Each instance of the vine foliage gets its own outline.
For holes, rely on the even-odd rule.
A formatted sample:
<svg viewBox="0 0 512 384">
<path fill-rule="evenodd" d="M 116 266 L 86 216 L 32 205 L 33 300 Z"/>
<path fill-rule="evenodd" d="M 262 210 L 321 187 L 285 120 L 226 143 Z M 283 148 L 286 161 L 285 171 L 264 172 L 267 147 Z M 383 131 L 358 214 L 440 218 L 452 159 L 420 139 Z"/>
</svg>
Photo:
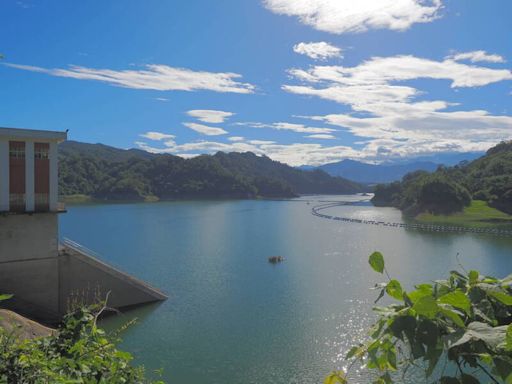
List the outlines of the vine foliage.
<svg viewBox="0 0 512 384">
<path fill-rule="evenodd" d="M 144 367 L 132 366 L 132 355 L 118 349 L 115 344 L 118 340 L 116 335 L 109 335 L 95 324 L 104 307 L 95 306 L 93 307 L 81 307 L 66 315 L 62 325 L 53 335 L 34 339 L 21 340 L 13 334 L 0 327 L 0 384 L 17 383 L 37 384 L 48 383 L 66 384 L 75 383 L 91 384 L 96 383 L 112 384 L 122 383 L 129 384 L 150 383 L 145 377 Z M 10 298 L 10 295 L 0 295 L 0 301 Z"/>
<path fill-rule="evenodd" d="M 416 285 L 412 291 L 406 291 L 398 280 L 391 278 L 386 270 L 383 255 L 379 252 L 374 252 L 369 259 L 370 266 L 377 272 L 386 276 L 389 281 L 376 285 L 376 289 L 381 290 L 376 302 L 386 295 L 395 302 L 387 306 L 373 308 L 379 317 L 370 331 L 368 342 L 352 347 L 346 357 L 351 363 L 347 371 L 333 371 L 325 380 L 325 384 L 346 384 L 350 382 L 351 369 L 358 362 L 375 373 L 374 384 L 402 383 L 408 370 L 413 369 L 424 373 L 426 383 L 456 384 L 499 383 L 512 384 L 512 274 L 503 279 L 482 275 L 477 271 L 451 271 L 447 279 Z"/>
</svg>

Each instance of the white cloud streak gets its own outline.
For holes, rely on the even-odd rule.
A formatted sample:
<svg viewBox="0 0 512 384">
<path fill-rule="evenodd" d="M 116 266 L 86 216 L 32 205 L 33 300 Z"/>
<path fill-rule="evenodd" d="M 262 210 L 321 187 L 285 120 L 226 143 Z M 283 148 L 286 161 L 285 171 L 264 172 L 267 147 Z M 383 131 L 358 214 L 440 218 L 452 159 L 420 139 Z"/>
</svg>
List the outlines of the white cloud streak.
<svg viewBox="0 0 512 384">
<path fill-rule="evenodd" d="M 163 91 L 193 91 L 206 90 L 227 93 L 253 93 L 255 88 L 252 84 L 244 83 L 237 81 L 242 76 L 235 73 L 218 73 L 202 71 L 195 71 L 184 68 L 177 68 L 164 65 L 150 64 L 139 70 L 125 70 L 95 69 L 77 66 L 71 66 L 67 69 L 48 69 L 35 66 L 7 63 L 3 65 L 18 69 L 47 74 L 52 76 L 72 78 L 82 80 L 93 80 L 107 83 L 111 85 L 134 89 L 145 89 Z"/>
<path fill-rule="evenodd" d="M 240 122 L 233 125 L 248 126 L 254 128 L 268 128 L 276 130 L 280 130 L 291 131 L 299 133 L 322 134 L 326 134 L 331 133 L 337 131 L 337 129 L 321 127 L 314 127 L 306 126 L 302 124 L 298 124 L 285 122 L 270 123 L 252 122 Z"/>
<path fill-rule="evenodd" d="M 245 139 L 245 138 L 240 136 L 233 136 L 226 139 L 232 142 L 237 142 L 246 140 Z"/>
<path fill-rule="evenodd" d="M 162 133 L 160 132 L 150 131 L 140 135 L 141 137 L 156 141 L 167 140 L 171 140 L 175 138 L 175 135 Z"/>
<path fill-rule="evenodd" d="M 461 53 L 457 53 L 446 57 L 447 59 L 451 59 L 455 61 L 459 61 L 468 60 L 473 63 L 478 62 L 502 63 L 506 62 L 502 56 L 495 54 L 489 54 L 483 50 L 476 50 L 478 51 L 465 52 Z"/>
<path fill-rule="evenodd" d="M 227 119 L 234 115 L 234 113 L 230 112 L 215 110 L 191 110 L 186 112 L 190 116 L 196 118 L 200 121 L 208 123 L 223 123 Z"/>
<path fill-rule="evenodd" d="M 202 124 L 192 123 L 183 123 L 184 126 L 204 135 L 211 136 L 215 136 L 227 134 L 228 132 L 221 128 L 215 127 L 210 127 Z"/>
<path fill-rule="evenodd" d="M 442 6 L 441 0 L 320 0 L 263 0 L 265 7 L 276 14 L 299 17 L 300 22 L 321 31 L 337 34 L 365 32 L 370 29 L 387 29 L 401 31 L 406 30 L 416 23 L 427 23 L 436 19 Z"/>
<path fill-rule="evenodd" d="M 310 135 L 304 136 L 305 138 L 318 139 L 328 140 L 332 139 L 336 139 L 336 137 L 332 135 L 328 134 L 314 134 Z"/>
<path fill-rule="evenodd" d="M 326 42 L 312 42 L 308 43 L 302 42 L 297 44 L 293 48 L 294 52 L 300 54 L 305 55 L 315 60 L 325 60 L 329 58 L 342 58 L 342 51 L 340 48 L 330 44 Z"/>
</svg>

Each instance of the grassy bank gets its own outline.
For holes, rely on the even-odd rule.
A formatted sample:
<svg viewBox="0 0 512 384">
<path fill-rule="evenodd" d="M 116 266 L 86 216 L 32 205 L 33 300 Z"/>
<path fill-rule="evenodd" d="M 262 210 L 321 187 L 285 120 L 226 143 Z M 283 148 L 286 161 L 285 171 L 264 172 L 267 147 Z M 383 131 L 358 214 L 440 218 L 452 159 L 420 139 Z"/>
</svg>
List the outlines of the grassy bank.
<svg viewBox="0 0 512 384">
<path fill-rule="evenodd" d="M 87 203 L 96 203 L 115 202 L 119 203 L 120 202 L 154 202 L 159 201 L 159 198 L 155 196 L 145 196 L 144 199 L 135 200 L 131 199 L 114 199 L 110 200 L 102 199 L 97 199 L 91 196 L 82 194 L 75 194 L 71 195 L 60 196 L 60 200 L 66 203 L 72 204 Z"/>
<path fill-rule="evenodd" d="M 489 206 L 486 202 L 478 200 L 473 200 L 470 206 L 464 208 L 463 212 L 461 212 L 449 215 L 436 215 L 429 213 L 425 213 L 419 214 L 416 218 L 416 220 L 422 223 L 445 225 L 463 226 L 482 227 L 496 226 L 496 224 L 512 224 L 512 216 L 498 210 Z"/>
</svg>

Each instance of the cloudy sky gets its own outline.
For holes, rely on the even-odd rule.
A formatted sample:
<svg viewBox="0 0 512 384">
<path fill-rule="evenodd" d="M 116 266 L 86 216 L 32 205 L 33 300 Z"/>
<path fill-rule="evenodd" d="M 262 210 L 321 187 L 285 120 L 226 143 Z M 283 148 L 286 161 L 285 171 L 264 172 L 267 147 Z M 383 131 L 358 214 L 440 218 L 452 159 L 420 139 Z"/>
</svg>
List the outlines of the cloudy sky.
<svg viewBox="0 0 512 384">
<path fill-rule="evenodd" d="M 0 65 L 0 126 L 69 131 L 70 139 L 125 148 L 136 147 L 150 151 L 176 154 L 187 157 L 219 151 L 252 151 L 292 165 L 316 165 L 348 158 L 374 162 L 436 154 L 482 151 L 503 139 L 512 139 L 512 22 L 512 3 L 508 0 L 465 1 L 451 0 L 109 0 L 70 1 L 62 0 L 1 0 L 0 5 L 0 52 L 5 56 Z"/>
</svg>

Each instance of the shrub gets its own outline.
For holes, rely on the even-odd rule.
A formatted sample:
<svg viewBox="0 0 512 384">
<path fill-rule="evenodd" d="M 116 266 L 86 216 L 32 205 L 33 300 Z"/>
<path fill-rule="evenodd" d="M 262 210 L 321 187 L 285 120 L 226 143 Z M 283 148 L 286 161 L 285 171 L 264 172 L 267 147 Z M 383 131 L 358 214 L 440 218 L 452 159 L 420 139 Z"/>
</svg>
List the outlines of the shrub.
<svg viewBox="0 0 512 384">
<path fill-rule="evenodd" d="M 383 257 L 378 251 L 370 256 L 369 262 L 375 271 L 386 274 L 389 281 L 375 286 L 381 291 L 377 301 L 385 295 L 395 300 L 394 304 L 374 309 L 379 317 L 371 331 L 368 342 L 353 347 L 346 356 L 353 361 L 347 372 L 334 372 L 326 378 L 325 384 L 348 383 L 351 367 L 359 361 L 369 369 L 377 372 L 376 384 L 402 382 L 399 372 L 405 372 L 412 367 L 425 373 L 426 383 L 437 382 L 444 384 L 512 383 L 512 275 L 502 279 L 481 275 L 476 271 L 463 272 L 452 271 L 447 279 L 418 285 L 411 291 L 404 290 L 399 281 L 390 278 L 385 268 Z"/>
<path fill-rule="evenodd" d="M 117 339 L 112 335 L 108 335 L 95 324 L 100 312 L 97 308 L 81 308 L 67 315 L 58 331 L 52 336 L 28 340 L 19 340 L 11 334 L 0 328 L 0 383 L 91 383 L 124 383 L 128 384 L 149 383 L 145 376 L 143 367 L 135 367 L 131 365 L 132 356 L 128 353 L 118 350 L 115 345 Z"/>
</svg>

